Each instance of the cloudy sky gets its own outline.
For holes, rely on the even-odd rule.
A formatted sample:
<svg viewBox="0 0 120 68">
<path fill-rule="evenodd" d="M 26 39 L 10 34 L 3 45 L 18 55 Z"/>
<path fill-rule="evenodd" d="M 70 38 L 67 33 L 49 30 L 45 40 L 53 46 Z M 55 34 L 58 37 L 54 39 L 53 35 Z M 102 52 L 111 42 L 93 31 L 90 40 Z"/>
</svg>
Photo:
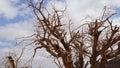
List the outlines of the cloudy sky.
<svg viewBox="0 0 120 68">
<path fill-rule="evenodd" d="M 14 45 L 15 47 L 16 40 L 15 42 L 16 38 L 18 38 L 28 36 L 33 34 L 34 32 L 34 15 L 33 15 L 31 10 L 26 5 L 24 1 L 25 0 L 0 0 L 0 55 L 5 55 L 3 54 L 9 51 L 9 49 L 13 48 Z M 85 22 L 82 21 L 87 18 L 93 18 L 91 19 L 99 18 L 101 13 L 102 13 L 104 6 L 108 6 L 106 7 L 113 13 L 117 13 L 117 15 L 114 15 L 116 16 L 112 18 L 114 24 L 120 25 L 119 23 L 120 21 L 120 0 L 65 0 L 67 1 L 61 0 L 54 0 L 54 2 L 47 0 L 46 6 L 49 8 L 51 8 L 51 3 L 53 3 L 56 7 L 58 9 L 63 9 L 65 4 L 66 6 L 67 4 L 66 16 L 71 19 L 72 19 L 73 23 L 77 24 L 77 25 Z M 43 61 L 49 65 L 45 65 L 44 63 L 40 62 L 41 64 L 44 68 L 48 68 L 48 66 L 52 68 L 56 68 L 57 67 L 53 64 L 48 64 L 50 63 L 48 62 Z M 51 59 L 45 59 L 48 58 L 41 55 L 43 54 L 39 55 L 38 55 L 36 59 L 41 58 L 41 61 L 45 60 L 48 61 Z M 27 53 L 28 55 L 26 57 L 30 55 L 32 53 Z M 34 1 L 37 2 L 37 0 Z M 52 61 L 50 62 L 51 63 Z"/>
</svg>

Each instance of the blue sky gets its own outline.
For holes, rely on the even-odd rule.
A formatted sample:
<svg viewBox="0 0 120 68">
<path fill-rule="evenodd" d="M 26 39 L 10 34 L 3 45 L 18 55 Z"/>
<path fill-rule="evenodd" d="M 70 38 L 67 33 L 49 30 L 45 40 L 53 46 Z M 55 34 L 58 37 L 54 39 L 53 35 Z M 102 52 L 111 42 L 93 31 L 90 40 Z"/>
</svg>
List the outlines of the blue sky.
<svg viewBox="0 0 120 68">
<path fill-rule="evenodd" d="M 31 10 L 29 10 L 29 8 L 24 4 L 26 3 L 21 0 L 20 1 L 18 0 L 2 0 L 2 2 L 0 4 L 4 5 L 0 8 L 1 9 L 0 18 L 0 27 L 4 29 L 4 27 L 5 27 L 11 24 L 15 24 L 19 23 L 20 24 L 21 23 L 22 25 L 22 22 L 27 20 L 33 17 L 32 12 L 31 14 L 27 14 L 31 12 Z M 3 48 L 9 47 L 8 48 L 16 45 L 15 37 L 13 41 L 13 39 L 9 39 L 6 37 L 1 37 L 0 40 L 1 45 L 0 43 L 0 49 Z M 7 29 L 6 27 L 6 30 L 0 32 L 3 32 L 0 34 L 4 34 L 8 29 L 9 32 L 9 28 Z M 14 14 L 12 16 L 11 13 L 12 12 L 13 14 L 15 12 L 15 16 Z M 12 10 L 12 9 L 16 11 L 9 11 L 11 12 L 8 11 L 10 10 Z M 7 12 L 5 14 L 4 11 L 5 11 L 7 11 L 9 12 Z M 4 9 L 2 12 L 2 8 L 4 8 Z M 9 10 L 6 10 L 8 9 L 8 8 L 10 9 Z M 8 42 L 9 45 L 7 45 Z M 7 6 L 11 6 L 9 7 Z M 8 18 L 7 16 L 8 14 Z M 11 16 L 9 16 L 10 14 Z M 12 26 L 11 27 L 12 29 Z"/>
<path fill-rule="evenodd" d="M 12 1 L 10 2 L 12 7 L 16 9 L 17 9 L 17 11 L 18 13 L 13 17 L 11 18 L 7 18 L 3 15 L 5 14 L 0 14 L 0 26 L 4 26 L 6 24 L 11 23 L 15 23 L 26 19 L 32 17 L 31 14 L 25 13 L 23 12 L 23 15 L 20 15 L 20 13 L 22 13 L 22 11 L 26 11 L 28 8 L 29 7 L 25 6 L 25 2 L 24 2 L 21 0 L 20 1 L 18 0 L 18 2 L 14 2 Z M 24 6 L 22 6 L 23 4 Z M 19 12 L 20 10 L 21 12 Z M 14 7 L 14 6 L 15 6 L 16 7 Z M 18 7 L 19 8 L 17 8 L 17 7 Z M 7 9 L 7 8 L 6 7 L 6 9 Z M 14 14 L 14 11 L 13 12 Z"/>
<path fill-rule="evenodd" d="M 34 20 L 34 15 L 32 13 L 31 9 L 26 6 L 25 2 L 22 2 L 25 0 L 0 0 L 0 54 L 5 53 L 3 52 L 9 51 L 8 49 L 13 46 L 15 46 L 16 42 L 16 38 L 18 38 L 31 35 L 34 33 L 34 27 L 33 23 L 35 19 Z M 76 26 L 82 23 L 85 23 L 85 21 L 80 21 L 83 19 L 87 17 L 88 16 L 92 17 L 94 19 L 99 17 L 101 13 L 104 6 L 108 6 L 106 7 L 110 8 L 111 13 L 118 13 L 113 19 L 113 24 L 115 24 L 120 25 L 119 23 L 120 21 L 120 0 L 89 0 L 66 0 L 67 7 L 66 14 L 67 19 L 72 19 L 72 20 Z M 46 0 L 45 3 L 46 7 L 51 11 L 50 9 L 52 9 L 51 3 L 55 5 L 55 7 L 59 9 L 63 9 L 65 5 L 64 0 Z M 43 66 L 44 67 L 45 67 L 44 63 Z M 30 55 L 29 53 L 28 57 Z M 44 57 L 43 59 L 45 59 Z M 53 68 L 52 66 L 51 68 Z"/>
</svg>

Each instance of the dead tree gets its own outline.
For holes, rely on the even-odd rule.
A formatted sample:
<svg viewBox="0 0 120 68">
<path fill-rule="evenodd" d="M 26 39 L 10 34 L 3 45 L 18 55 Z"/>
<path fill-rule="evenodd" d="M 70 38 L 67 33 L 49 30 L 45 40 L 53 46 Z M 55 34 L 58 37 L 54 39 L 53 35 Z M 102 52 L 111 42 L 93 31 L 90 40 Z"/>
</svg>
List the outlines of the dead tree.
<svg viewBox="0 0 120 68">
<path fill-rule="evenodd" d="M 102 68 L 106 68 L 106 64 L 108 60 L 109 59 L 110 59 L 119 55 L 120 54 L 119 45 L 120 41 L 120 37 L 119 30 L 120 32 L 119 26 L 115 25 L 117 26 L 113 26 L 112 23 L 113 22 L 109 20 L 109 19 L 113 14 L 103 20 L 95 20 L 95 21 L 90 23 L 89 25 L 88 23 L 89 32 L 89 34 L 88 32 L 90 38 L 91 38 L 90 42 L 92 42 L 91 47 L 92 45 L 92 51 L 90 59 L 91 68 L 99 68 L 97 67 Z M 116 49 L 114 48 L 117 47 Z M 98 57 L 99 56 L 101 57 Z"/>
<path fill-rule="evenodd" d="M 15 63 L 12 57 L 13 56 L 9 56 L 7 57 L 10 64 L 10 66 L 11 68 L 15 68 Z"/>
<path fill-rule="evenodd" d="M 35 48 L 35 53 L 36 51 L 36 50 L 41 48 L 45 48 L 47 52 L 49 52 L 52 56 L 56 58 L 56 59 L 61 58 L 63 62 L 65 68 L 75 68 L 73 67 L 79 68 L 83 68 L 84 61 L 83 58 L 83 54 L 86 53 L 87 53 L 84 48 L 84 44 L 82 39 L 83 39 L 82 34 L 79 30 L 75 30 L 71 31 L 70 27 L 69 29 L 69 33 L 64 29 L 65 24 L 62 24 L 62 20 L 61 22 L 63 16 L 64 10 L 59 10 L 61 11 L 54 9 L 53 8 L 53 13 L 50 13 L 43 4 L 44 2 L 44 0 L 43 0 L 39 3 L 37 3 L 37 7 L 35 3 L 34 5 L 34 2 L 30 0 L 29 2 L 29 6 L 32 7 L 34 13 L 36 17 L 38 22 L 37 25 L 38 25 L 36 29 L 35 39 L 34 41 L 35 45 L 37 45 L 39 46 Z M 61 62 L 59 63 L 55 63 L 57 64 L 59 68 L 62 68 Z M 67 39 L 68 35 L 69 35 L 69 39 Z M 44 13 L 44 11 L 46 12 L 48 13 Z M 68 26 L 71 27 L 71 25 Z M 74 54 L 75 52 L 75 56 Z M 74 61 L 73 59 L 74 57 Z"/>
<path fill-rule="evenodd" d="M 35 3 L 33 2 L 35 1 L 29 0 L 28 3 L 28 4 L 32 9 L 36 17 L 37 21 L 36 32 L 34 35 L 34 42 L 35 46 L 37 46 L 34 50 L 34 56 L 37 50 L 38 49 L 45 48 L 47 52 L 58 60 L 56 63 L 57 64 L 59 68 L 64 68 L 62 67 L 69 68 L 86 68 L 89 64 L 90 66 L 90 68 L 105 68 L 105 66 L 107 62 L 107 60 L 119 55 L 120 53 L 120 36 L 119 27 L 117 26 L 113 26 L 111 21 L 109 19 L 112 15 L 101 20 L 97 19 L 96 20 L 89 23 L 84 24 L 75 29 L 71 29 L 71 25 L 69 22 L 69 27 L 67 32 L 65 29 L 65 23 L 64 25 L 62 19 L 64 12 L 64 10 L 57 10 L 54 8 L 52 9 L 53 13 L 50 13 L 46 8 L 44 4 L 44 0 L 39 1 L 41 2 Z M 118 46 L 118 48 L 114 49 L 114 46 Z M 59 58 L 60 59 L 62 59 L 62 62 L 59 62 Z M 87 56 L 88 60 L 85 60 Z M 63 63 L 63 66 L 60 64 Z"/>
<path fill-rule="evenodd" d="M 23 66 L 22 63 L 22 62 L 26 62 L 25 61 L 21 61 L 22 56 L 23 58 L 24 48 L 25 50 L 24 46 L 21 50 L 20 52 L 19 50 L 19 54 L 16 54 L 15 51 L 9 53 L 9 57 L 8 55 L 5 59 L 4 57 L 5 60 L 1 62 L 3 66 L 6 66 L 6 68 L 19 68 Z M 7 60 L 6 61 L 6 59 L 7 59 Z"/>
</svg>

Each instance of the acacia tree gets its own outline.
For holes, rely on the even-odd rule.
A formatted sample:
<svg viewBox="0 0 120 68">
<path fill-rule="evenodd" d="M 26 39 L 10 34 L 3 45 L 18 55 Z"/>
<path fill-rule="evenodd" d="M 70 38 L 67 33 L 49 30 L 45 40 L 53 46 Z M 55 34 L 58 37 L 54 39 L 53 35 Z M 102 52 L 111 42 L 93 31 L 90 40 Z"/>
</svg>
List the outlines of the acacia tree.
<svg viewBox="0 0 120 68">
<path fill-rule="evenodd" d="M 32 36 L 36 37 L 34 39 L 34 43 L 36 47 L 34 50 L 34 53 L 33 58 L 36 53 L 37 49 L 45 48 L 47 52 L 57 60 L 56 64 L 57 64 L 59 68 L 64 68 L 62 67 L 69 68 L 86 68 L 89 64 L 90 66 L 90 68 L 106 68 L 106 64 L 110 58 L 111 59 L 119 55 L 120 53 L 120 34 L 119 26 L 114 26 L 112 25 L 112 21 L 110 21 L 110 17 L 114 14 L 109 15 L 106 17 L 102 19 L 97 19 L 91 22 L 81 25 L 74 29 L 71 28 L 70 20 L 68 23 L 68 30 L 65 30 L 67 24 L 63 24 L 64 22 L 62 21 L 64 12 L 66 10 L 57 10 L 54 8 L 53 7 L 53 12 L 48 11 L 44 4 L 44 0 L 42 0 L 36 3 L 35 4 L 33 0 L 28 0 L 28 5 L 32 8 L 37 20 L 36 33 Z M 63 61 L 61 62 L 60 63 L 60 58 Z M 85 59 L 88 58 L 88 60 Z"/>
</svg>

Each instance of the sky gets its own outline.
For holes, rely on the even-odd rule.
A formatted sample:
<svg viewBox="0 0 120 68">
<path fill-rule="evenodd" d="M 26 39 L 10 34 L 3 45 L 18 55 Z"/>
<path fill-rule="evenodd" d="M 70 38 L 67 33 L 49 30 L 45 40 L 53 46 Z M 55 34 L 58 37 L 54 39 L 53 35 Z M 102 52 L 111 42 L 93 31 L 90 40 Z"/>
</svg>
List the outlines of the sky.
<svg viewBox="0 0 120 68">
<path fill-rule="evenodd" d="M 26 4 L 24 1 L 25 0 L 0 0 L 0 55 L 6 56 L 5 53 L 8 55 L 9 51 L 12 49 L 18 50 L 21 47 L 14 47 L 16 44 L 16 39 L 22 37 L 30 36 L 30 35 L 34 34 L 35 27 L 34 29 L 35 18 L 31 10 Z M 103 10 L 104 6 L 108 6 L 107 7 L 111 13 L 118 13 L 111 19 L 113 20 L 113 24 L 115 24 L 119 26 L 120 18 L 120 0 L 64 0 L 49 0 L 45 1 L 45 4 L 48 9 L 52 8 L 51 3 L 54 4 L 57 9 L 64 9 L 64 6 L 67 5 L 67 8 L 65 13 L 67 18 L 67 19 L 71 19 L 74 24 L 77 25 L 84 23 L 88 20 L 90 20 L 86 18 L 90 18 L 94 19 L 99 18 Z M 56 68 L 56 65 L 52 63 L 53 64 L 48 64 L 54 61 L 47 57 L 44 57 L 43 54 L 46 56 L 47 53 L 44 53 L 44 50 L 42 50 L 39 55 L 36 56 L 35 60 L 39 60 L 37 59 L 41 58 L 40 61 L 41 64 L 40 65 L 44 68 Z M 31 53 L 27 53 L 23 56 L 28 57 L 32 54 Z M 35 0 L 36 3 L 39 0 Z M 34 62 L 32 63 L 36 64 L 38 63 Z M 33 68 L 38 68 L 38 66 L 37 66 Z M 47 65 L 44 64 L 47 63 Z M 84 20 L 85 18 L 86 20 Z"/>
</svg>

